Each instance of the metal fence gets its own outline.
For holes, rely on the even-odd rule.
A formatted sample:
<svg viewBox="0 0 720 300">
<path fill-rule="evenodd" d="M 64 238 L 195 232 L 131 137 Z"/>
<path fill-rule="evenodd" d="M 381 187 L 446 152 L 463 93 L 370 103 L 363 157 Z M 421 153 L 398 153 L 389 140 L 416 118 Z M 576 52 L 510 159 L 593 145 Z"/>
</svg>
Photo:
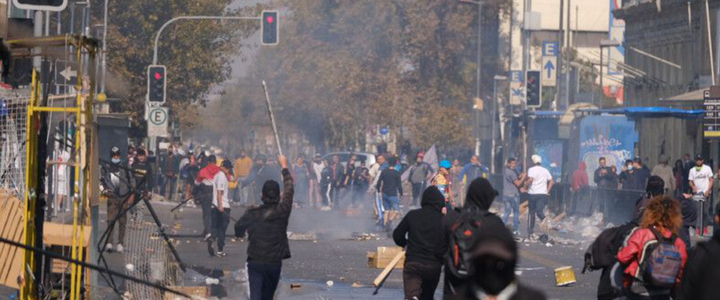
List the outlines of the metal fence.
<svg viewBox="0 0 720 300">
<path fill-rule="evenodd" d="M 171 253 L 167 244 L 163 239 L 156 224 L 145 217 L 150 214 L 144 202 L 140 202 L 134 207 L 132 212 L 128 212 L 125 242 L 125 262 L 129 265 L 126 269 L 127 275 L 168 287 L 181 285 L 183 274 L 178 262 Z M 126 282 L 127 291 L 132 295 L 133 299 L 163 300 L 163 292 L 152 287 L 132 282 Z"/>
<path fill-rule="evenodd" d="M 29 102 L 29 96 L 14 94 L 3 90 L 0 95 L 0 184 L 5 190 L 9 191 L 18 198 L 24 199 L 25 185 L 26 147 L 27 136 L 26 132 L 27 122 L 27 106 Z"/>
</svg>

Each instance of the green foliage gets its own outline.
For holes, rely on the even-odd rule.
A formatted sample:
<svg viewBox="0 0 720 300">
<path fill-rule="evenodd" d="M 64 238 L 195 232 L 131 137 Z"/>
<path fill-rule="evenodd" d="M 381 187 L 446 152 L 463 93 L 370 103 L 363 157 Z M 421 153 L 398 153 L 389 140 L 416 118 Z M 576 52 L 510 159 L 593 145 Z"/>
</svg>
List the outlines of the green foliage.
<svg viewBox="0 0 720 300">
<path fill-rule="evenodd" d="M 215 85 L 229 78 L 231 58 L 239 53 L 239 40 L 259 30 L 259 22 L 241 21 L 190 20 L 176 22 L 168 26 L 160 37 L 158 63 L 167 66 L 168 84 L 167 106 L 171 107 L 174 115 L 182 118 L 182 129 L 188 129 L 198 124 L 198 106 L 189 104 L 202 104 L 202 100 Z M 135 120 L 141 120 L 143 115 L 146 89 L 146 69 L 152 62 L 152 51 L 155 35 L 163 24 L 174 17 L 195 15 L 224 16 L 242 15 L 253 16 L 260 14 L 256 8 L 237 10 L 227 9 L 233 0 L 167 0 L 161 1 L 125 0 L 123 1 L 109 1 L 108 52 L 108 70 L 107 87 L 110 94 L 123 99 L 122 109 L 132 114 Z M 94 6 L 94 16 L 102 16 L 102 5 Z"/>
<path fill-rule="evenodd" d="M 378 126 L 409 129 L 417 146 L 426 147 L 436 143 L 446 143 L 456 145 L 469 145 L 472 139 L 472 128 L 469 124 L 475 84 L 475 51 L 477 43 L 477 7 L 456 1 L 430 0 L 356 1 L 327 0 L 278 0 L 277 7 L 284 7 L 286 13 L 281 21 L 280 45 L 262 49 L 256 60 L 248 80 L 255 83 L 265 79 L 277 94 L 273 99 L 277 106 L 277 113 L 284 128 L 295 128 L 305 132 L 316 144 L 325 143 L 338 148 L 354 147 L 362 144 L 366 132 Z M 510 2 L 505 0 L 485 1 L 485 18 L 497 18 L 499 10 Z M 259 105 L 258 99 L 253 99 L 255 105 Z"/>
</svg>

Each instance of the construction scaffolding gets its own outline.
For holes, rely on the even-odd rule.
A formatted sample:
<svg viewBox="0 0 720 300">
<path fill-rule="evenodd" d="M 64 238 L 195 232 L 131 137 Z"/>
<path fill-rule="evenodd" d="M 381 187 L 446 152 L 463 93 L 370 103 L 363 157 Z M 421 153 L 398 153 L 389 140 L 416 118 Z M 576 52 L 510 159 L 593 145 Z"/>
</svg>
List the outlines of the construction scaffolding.
<svg viewBox="0 0 720 300">
<path fill-rule="evenodd" d="M 16 193 L 21 193 L 24 204 L 23 244 L 33 247 L 42 248 L 45 203 L 51 193 L 45 184 L 48 167 L 56 165 L 65 168 L 65 172 L 74 170 L 72 185 L 66 185 L 67 201 L 72 202 L 72 236 L 71 259 L 83 261 L 87 259 L 85 235 L 90 223 L 90 208 L 92 196 L 97 194 L 98 181 L 92 173 L 98 171 L 92 157 L 94 81 L 95 59 L 98 49 L 98 41 L 79 35 L 66 35 L 37 38 L 31 38 L 7 41 L 14 57 L 39 57 L 49 64 L 57 61 L 57 57 L 51 57 L 52 49 L 63 48 L 67 56 L 73 57 L 77 65 L 77 81 L 75 87 L 76 95 L 60 97 L 76 99 L 73 104 L 62 107 L 49 106 L 51 68 L 45 69 L 44 76 L 40 76 L 37 70 L 33 68 L 29 99 L 25 102 L 23 97 L 5 102 L 9 111 L 0 124 L 6 132 L 0 134 L 5 141 L 0 154 L 3 170 L 11 173 L 1 178 L 3 186 Z M 21 299 L 38 299 L 54 287 L 46 271 L 42 272 L 43 256 L 36 251 L 25 250 L 22 265 L 22 285 L 20 291 Z M 52 112 L 74 115 L 72 122 L 76 128 L 73 133 L 72 142 L 61 147 L 67 154 L 68 159 L 61 161 L 54 160 L 54 155 L 48 155 L 48 144 L 54 145 L 55 139 L 50 144 L 51 121 L 49 116 Z M 89 293 L 89 289 L 82 289 L 89 279 L 86 269 L 76 264 L 70 264 L 69 294 L 62 291 L 68 299 L 80 299 L 84 292 Z M 20 116 L 25 111 L 24 127 Z M 25 155 L 18 155 L 24 149 Z"/>
</svg>

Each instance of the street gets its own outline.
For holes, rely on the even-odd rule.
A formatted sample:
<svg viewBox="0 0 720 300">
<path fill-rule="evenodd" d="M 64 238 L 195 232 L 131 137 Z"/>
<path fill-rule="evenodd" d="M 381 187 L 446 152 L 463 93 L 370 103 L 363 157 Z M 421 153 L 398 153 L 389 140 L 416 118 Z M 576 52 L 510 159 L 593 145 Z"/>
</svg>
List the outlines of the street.
<svg viewBox="0 0 720 300">
<path fill-rule="evenodd" d="M 277 299 L 399 299 L 403 297 L 401 270 L 394 270 L 377 296 L 373 296 L 372 282 L 381 270 L 367 268 L 367 252 L 376 250 L 377 246 L 394 246 L 392 240 L 379 233 L 375 239 L 360 241 L 353 237 L 359 233 L 372 233 L 374 225 L 370 211 L 356 216 L 348 216 L 336 211 L 326 212 L 307 208 L 294 210 L 288 230 L 293 233 L 315 233 L 317 240 L 290 240 L 292 258 L 284 261 L 281 282 L 278 289 Z M 569 246 L 557 244 L 550 247 L 535 242 L 520 243 L 521 259 L 516 271 L 521 281 L 542 291 L 551 299 L 591 299 L 595 295 L 599 272 L 580 274 L 583 262 L 582 257 L 586 246 Z M 211 270 L 221 270 L 220 286 L 211 286 L 212 295 L 222 299 L 247 299 L 247 289 L 244 283 L 236 280 L 233 274 L 245 268 L 247 242 L 228 238 L 227 257 L 209 257 L 205 243 L 198 235 L 201 230 L 200 208 L 184 208 L 180 214 L 179 227 L 172 235 L 197 237 L 174 238 L 179 241 L 177 249 L 184 264 L 188 265 L 190 270 L 196 269 L 206 274 Z M 555 287 L 554 269 L 563 266 L 572 266 L 579 282 L 566 287 Z M 173 223 L 173 215 L 170 210 L 176 203 L 154 201 L 153 206 L 167 226 Z M 124 272 L 123 254 L 113 253 L 106 255 L 113 270 Z M 231 215 L 237 220 L 242 214 L 243 210 L 233 208 Z M 101 289 L 103 297 L 112 297 L 108 288 Z M 203 278 L 195 284 L 186 282 L 186 286 L 205 285 Z M 441 285 L 435 294 L 438 300 L 442 294 Z M 234 234 L 231 224 L 227 234 Z M 291 284 L 299 284 L 300 288 L 291 288 Z M 328 286 L 329 281 L 333 282 L 332 287 Z"/>
</svg>

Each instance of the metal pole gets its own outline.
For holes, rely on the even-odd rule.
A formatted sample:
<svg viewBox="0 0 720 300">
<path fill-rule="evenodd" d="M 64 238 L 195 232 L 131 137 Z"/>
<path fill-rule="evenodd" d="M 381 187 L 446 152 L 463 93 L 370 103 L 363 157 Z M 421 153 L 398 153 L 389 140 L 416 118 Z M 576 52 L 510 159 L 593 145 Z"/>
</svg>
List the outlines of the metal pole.
<svg viewBox="0 0 720 300">
<path fill-rule="evenodd" d="M 491 135 L 491 174 L 495 174 L 496 156 L 496 136 L 495 132 L 496 124 L 497 99 L 497 80 L 493 79 L 493 102 L 491 114 L 492 118 Z"/>
<path fill-rule="evenodd" d="M 563 25 L 564 17 L 564 9 L 563 11 L 564 4 L 564 0 L 560 0 L 559 11 L 559 28 L 557 36 L 559 44 L 560 44 L 557 63 L 556 82 L 557 80 L 555 103 L 555 111 L 563 108 L 562 101 L 561 90 L 562 92 L 562 71 L 564 48 L 565 44 L 564 37 L 564 23 Z"/>
<path fill-rule="evenodd" d="M 604 67 L 603 60 L 603 51 L 604 49 L 601 45 L 600 50 L 600 82 L 601 96 L 599 102 L 600 102 L 598 106 L 601 108 L 603 108 L 604 100 L 604 95 L 603 76 L 603 65 Z"/>
<path fill-rule="evenodd" d="M 43 11 L 35 11 L 34 16 L 34 37 L 43 37 Z M 33 54 L 36 55 L 33 59 L 33 67 L 39 72 L 41 71 L 41 67 L 42 59 L 38 54 L 42 53 L 41 47 L 34 47 L 33 50 Z"/>
<path fill-rule="evenodd" d="M 477 41 L 476 76 L 476 97 L 481 100 L 481 60 L 482 32 L 482 2 L 476 2 L 478 9 L 478 22 Z M 479 120 L 480 118 L 480 111 L 476 109 L 475 113 L 476 117 L 476 145 L 475 154 L 479 156 L 480 154 L 481 142 L 479 126 L 480 124 Z"/>
<path fill-rule="evenodd" d="M 266 102 L 270 119 L 271 121 L 272 129 L 275 137 L 276 145 L 278 149 L 278 153 L 283 156 L 283 154 L 278 133 L 274 116 L 274 114 L 268 92 L 267 86 L 265 81 L 262 81 L 262 85 L 265 95 Z"/>
<path fill-rule="evenodd" d="M 158 59 L 157 55 L 157 51 L 159 39 L 164 29 L 170 24 L 175 22 L 179 20 L 257 20 L 261 20 L 261 17 L 241 17 L 219 16 L 180 16 L 172 19 L 163 24 L 157 33 L 154 41 L 153 56 L 153 64 L 157 64 Z"/>
<path fill-rule="evenodd" d="M 105 93 L 106 72 L 107 60 L 106 62 L 107 54 L 107 37 L 108 15 L 108 0 L 105 0 L 104 5 L 104 21 L 103 30 L 102 53 L 102 79 L 100 83 L 100 92 Z"/>
<path fill-rule="evenodd" d="M 708 0 L 705 1 L 706 15 L 707 33 L 709 52 L 710 61 L 711 73 L 712 84 L 715 85 L 716 83 L 716 77 L 714 63 L 714 58 L 712 42 L 712 38 L 710 18 L 710 14 Z"/>
</svg>

